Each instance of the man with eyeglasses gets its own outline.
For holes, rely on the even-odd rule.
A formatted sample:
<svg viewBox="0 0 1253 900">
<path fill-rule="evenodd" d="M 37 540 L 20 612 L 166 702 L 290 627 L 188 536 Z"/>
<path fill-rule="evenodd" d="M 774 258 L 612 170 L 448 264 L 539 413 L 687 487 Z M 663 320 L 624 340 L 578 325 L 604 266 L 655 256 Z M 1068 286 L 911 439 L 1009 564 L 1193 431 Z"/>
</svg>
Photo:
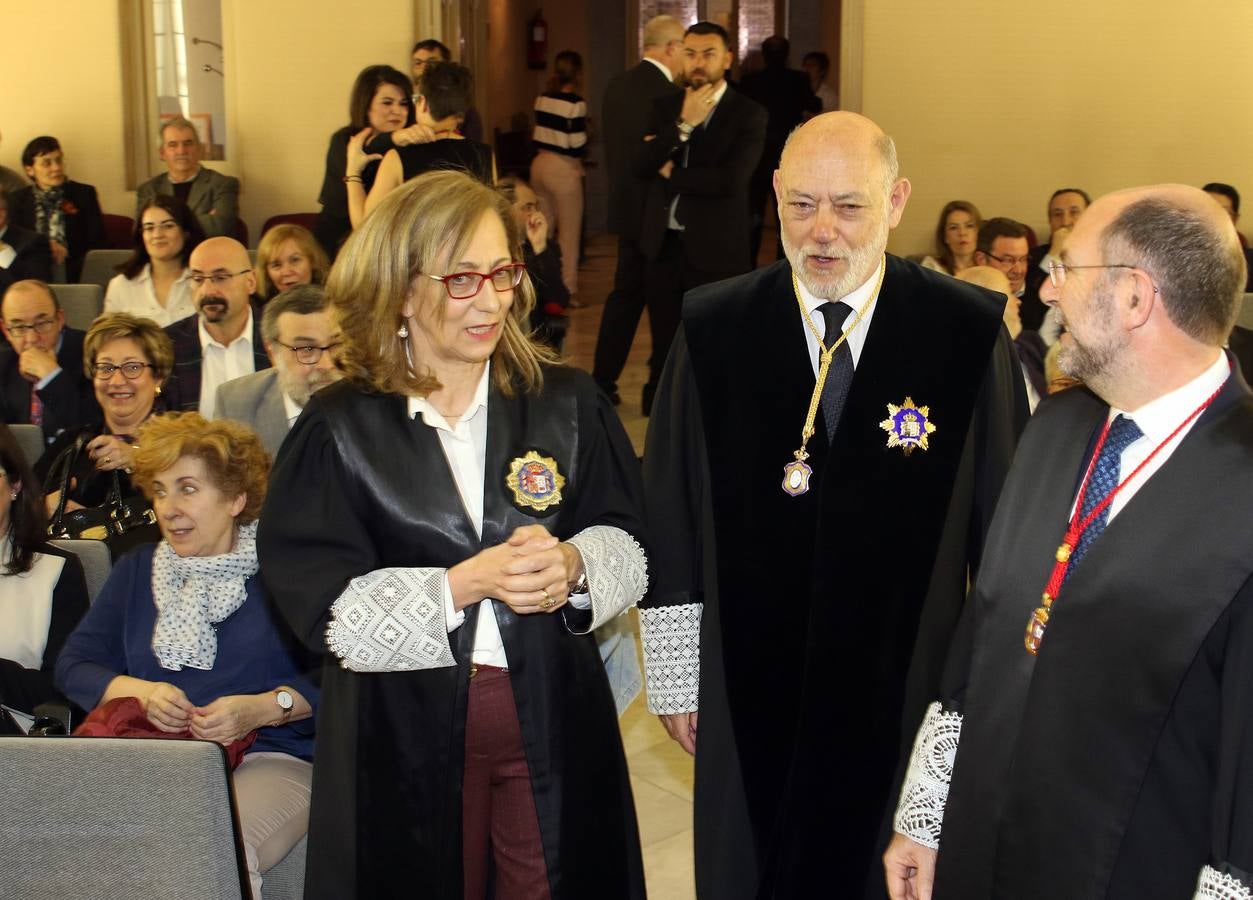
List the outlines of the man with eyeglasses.
<svg viewBox="0 0 1253 900">
<path fill-rule="evenodd" d="M 280 294 L 266 305 L 261 322 L 265 348 L 274 367 L 229 381 L 219 387 L 214 414 L 215 418 L 229 418 L 247 425 L 257 432 L 267 450 L 274 456 L 312 394 L 343 377 L 336 364 L 336 352 L 341 342 L 341 336 L 329 310 L 325 290 L 319 285 L 301 285 Z"/>
<path fill-rule="evenodd" d="M 0 326 L 9 344 L 0 349 L 0 421 L 9 424 L 33 424 L 41 426 L 48 442 L 65 429 L 91 421 L 100 416 L 91 381 L 83 372 L 83 332 L 66 327 L 64 315 L 51 288 L 44 281 L 29 279 L 16 282 L 5 291 L 0 308 Z"/>
<path fill-rule="evenodd" d="M 1099 197 L 1075 224 L 1041 292 L 1065 322 L 1058 365 L 1085 386 L 1062 391 L 1040 406 L 1015 455 L 941 686 L 922 721 L 895 819 L 897 833 L 885 859 L 891 897 L 979 900 L 998 898 L 1247 898 L 1253 895 L 1253 560 L 1253 396 L 1223 344 L 1239 309 L 1246 267 L 1237 237 L 1223 211 L 1195 187 L 1162 184 Z"/>
<path fill-rule="evenodd" d="M 592 376 L 615 404 L 621 402 L 616 383 L 625 365 L 645 304 L 644 275 L 646 262 L 640 243 L 644 206 L 653 172 L 641 176 L 631 167 L 636 149 L 645 135 L 651 108 L 657 99 L 680 93 L 673 80 L 683 71 L 683 26 L 677 19 L 663 15 L 650 19 L 643 28 L 643 59 L 637 65 L 612 77 L 606 87 L 603 104 L 604 142 L 609 185 L 608 206 L 608 230 L 618 235 L 618 252 L 612 292 L 606 298 L 595 350 Z"/>
<path fill-rule="evenodd" d="M 9 222 L 8 208 L 9 204 L 6 194 L 0 190 L 0 293 L 13 283 L 24 279 L 52 280 L 52 255 L 48 240 L 34 231 Z"/>
<path fill-rule="evenodd" d="M 995 217 L 985 221 L 979 229 L 974 257 L 976 265 L 986 265 L 1003 272 L 1010 282 L 1011 293 L 1018 298 L 1022 296 L 1029 263 L 1028 228 L 1014 220 L 1003 217 Z"/>
<path fill-rule="evenodd" d="M 166 327 L 174 349 L 174 370 L 166 389 L 167 403 L 171 409 L 198 411 L 206 418 L 213 418 L 218 386 L 231 380 L 270 367 L 260 329 L 255 326 L 260 310 L 255 301 L 256 280 L 246 248 L 235 239 L 216 236 L 203 242 L 190 255 L 188 277 L 193 287 L 193 300 L 199 312 Z"/>
<path fill-rule="evenodd" d="M 428 66 L 451 61 L 451 52 L 446 45 L 436 39 L 424 39 L 415 44 L 411 54 L 411 75 L 413 83 L 417 86 Z M 483 130 L 482 117 L 475 107 L 469 106 L 459 120 L 458 130 L 463 136 L 471 140 L 481 142 L 483 138 Z"/>
</svg>

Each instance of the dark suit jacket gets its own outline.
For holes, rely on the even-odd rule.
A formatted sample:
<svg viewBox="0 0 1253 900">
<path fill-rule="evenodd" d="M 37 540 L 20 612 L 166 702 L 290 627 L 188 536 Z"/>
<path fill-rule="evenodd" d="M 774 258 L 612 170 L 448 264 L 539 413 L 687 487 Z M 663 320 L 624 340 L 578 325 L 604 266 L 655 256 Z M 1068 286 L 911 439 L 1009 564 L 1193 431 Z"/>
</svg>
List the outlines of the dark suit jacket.
<svg viewBox="0 0 1253 900">
<path fill-rule="evenodd" d="M 66 213 L 64 217 L 68 255 L 66 264 L 68 280 L 73 284 L 78 281 L 86 253 L 92 249 L 104 248 L 106 244 L 103 216 L 95 188 L 90 185 L 67 180 L 64 186 L 64 200 L 75 211 Z M 34 187 L 28 186 L 10 194 L 9 200 L 9 215 L 11 223 L 30 230 L 36 230 L 36 213 Z"/>
<path fill-rule="evenodd" d="M 1253 331 L 1237 325 L 1233 329 L 1229 337 L 1228 347 L 1237 360 L 1243 375 L 1246 381 L 1253 380 Z"/>
<path fill-rule="evenodd" d="M 188 206 L 195 214 L 207 236 L 231 235 L 238 219 L 238 197 L 240 186 L 238 178 L 225 175 L 202 166 L 192 184 L 188 198 Z M 137 220 L 144 205 L 156 194 L 175 196 L 174 188 L 166 172 L 140 185 L 137 190 Z"/>
<path fill-rule="evenodd" d="M 668 80 L 653 63 L 645 60 L 634 67 L 614 76 L 606 88 L 603 105 L 604 143 L 609 182 L 609 231 L 638 241 L 646 196 L 652 175 L 641 177 L 632 168 L 633 156 L 646 131 L 653 104 L 658 98 L 681 93 L 681 89 Z"/>
<path fill-rule="evenodd" d="M 688 265 L 701 272 L 734 274 L 744 271 L 749 255 L 749 181 L 763 151 L 768 113 L 761 106 L 729 86 L 709 118 L 693 132 L 686 144 L 679 139 L 678 122 L 684 97 L 680 92 L 655 101 L 646 133 L 656 138 L 638 143 L 634 169 L 642 178 L 652 174 L 641 230 L 640 245 L 648 259 L 656 258 L 666 234 L 670 201 L 678 195 L 676 219 L 684 227 L 683 242 Z M 669 158 L 677 161 L 669 179 L 662 178 L 657 172 Z"/>
<path fill-rule="evenodd" d="M 166 405 L 170 411 L 198 411 L 202 381 L 202 350 L 198 326 L 199 318 L 197 313 L 173 323 L 164 329 L 172 341 L 174 354 L 174 365 L 172 374 L 165 387 Z M 255 372 L 271 367 L 270 362 L 264 348 L 261 332 L 261 307 L 254 301 L 252 305 L 253 323 L 253 343 Z"/>
<path fill-rule="evenodd" d="M 5 230 L 0 240 L 12 246 L 16 253 L 13 263 L 6 269 L 0 269 L 0 297 L 12 282 L 34 278 L 47 282 L 51 280 L 52 259 L 49 241 L 34 231 L 11 223 Z"/>
<path fill-rule="evenodd" d="M 764 107 L 768 114 L 768 132 L 772 140 L 784 139 L 802 120 L 805 114 L 822 112 L 821 102 L 814 94 L 810 86 L 809 77 L 805 72 L 781 67 L 765 69 L 747 76 L 741 82 L 743 93 Z"/>
<path fill-rule="evenodd" d="M 61 347 L 56 355 L 62 371 L 38 392 L 43 408 L 45 438 L 51 441 L 61 430 L 99 420 L 100 414 L 91 380 L 83 373 L 83 332 L 65 326 L 61 334 Z M 32 383 L 21 376 L 18 368 L 19 356 L 7 342 L 0 349 L 0 420 L 6 424 L 28 424 L 30 420 L 30 399 Z"/>
</svg>

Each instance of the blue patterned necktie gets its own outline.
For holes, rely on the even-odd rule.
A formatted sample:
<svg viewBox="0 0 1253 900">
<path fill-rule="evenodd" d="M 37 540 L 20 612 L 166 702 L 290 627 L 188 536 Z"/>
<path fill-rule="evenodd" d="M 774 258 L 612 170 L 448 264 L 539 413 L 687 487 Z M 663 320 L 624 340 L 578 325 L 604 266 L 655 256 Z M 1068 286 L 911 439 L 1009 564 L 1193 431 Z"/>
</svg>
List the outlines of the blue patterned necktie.
<svg viewBox="0 0 1253 900">
<path fill-rule="evenodd" d="M 821 405 L 829 443 L 833 440 L 851 384 L 854 371 L 851 350 L 845 340 L 834 354 L 822 391 Z M 830 348 L 843 334 L 843 324 L 852 311 L 851 307 L 842 302 L 828 302 L 819 307 L 825 321 L 824 348 Z"/>
<path fill-rule="evenodd" d="M 1100 454 L 1092 470 L 1079 514 L 1079 521 L 1083 521 L 1119 484 L 1122 452 L 1132 443 L 1144 435 L 1133 420 L 1120 414 L 1112 422 Z M 1109 511 L 1108 505 L 1085 529 L 1071 554 L 1067 577 L 1092 544 L 1104 531 L 1108 521 Z"/>
</svg>

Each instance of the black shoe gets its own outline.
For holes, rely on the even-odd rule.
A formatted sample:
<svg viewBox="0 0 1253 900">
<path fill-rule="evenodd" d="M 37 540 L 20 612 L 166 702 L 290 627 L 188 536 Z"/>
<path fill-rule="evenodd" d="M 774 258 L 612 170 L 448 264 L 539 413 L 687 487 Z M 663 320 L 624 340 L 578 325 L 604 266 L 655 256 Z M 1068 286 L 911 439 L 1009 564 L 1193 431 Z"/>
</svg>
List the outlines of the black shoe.
<svg viewBox="0 0 1253 900">
<path fill-rule="evenodd" d="M 642 400 L 641 404 L 643 416 L 647 417 L 651 415 L 651 410 L 655 396 L 656 390 L 656 384 L 649 383 L 644 386 L 642 393 Z"/>
</svg>

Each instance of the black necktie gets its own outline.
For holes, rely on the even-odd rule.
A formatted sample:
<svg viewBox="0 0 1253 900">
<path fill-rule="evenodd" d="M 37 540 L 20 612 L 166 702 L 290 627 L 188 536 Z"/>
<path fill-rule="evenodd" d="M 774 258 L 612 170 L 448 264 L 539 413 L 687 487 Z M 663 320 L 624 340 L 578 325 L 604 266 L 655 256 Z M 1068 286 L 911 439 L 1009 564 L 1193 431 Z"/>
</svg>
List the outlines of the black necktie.
<svg viewBox="0 0 1253 900">
<path fill-rule="evenodd" d="M 845 340 L 834 354 L 822 392 L 821 405 L 829 441 L 833 440 L 850 387 L 854 371 L 852 354 Z M 847 304 L 840 302 L 828 302 L 819 307 L 826 324 L 826 328 L 823 343 L 829 349 L 842 336 L 844 323 L 852 309 Z"/>
</svg>

